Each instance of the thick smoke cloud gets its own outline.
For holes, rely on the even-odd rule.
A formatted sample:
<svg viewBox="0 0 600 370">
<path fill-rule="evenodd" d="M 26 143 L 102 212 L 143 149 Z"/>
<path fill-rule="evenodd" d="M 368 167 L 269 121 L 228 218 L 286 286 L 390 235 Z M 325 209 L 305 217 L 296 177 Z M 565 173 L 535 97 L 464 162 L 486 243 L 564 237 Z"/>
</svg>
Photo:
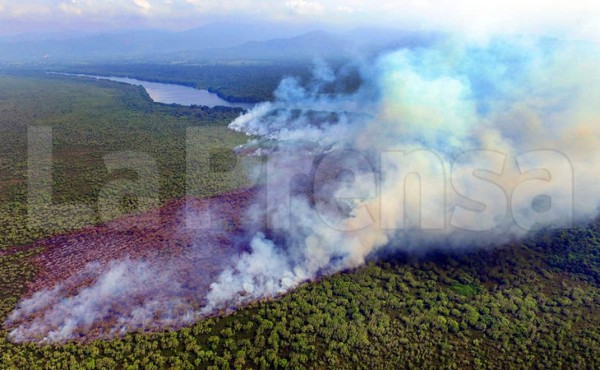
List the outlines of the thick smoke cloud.
<svg viewBox="0 0 600 370">
<path fill-rule="evenodd" d="M 320 88 L 333 80 L 331 71 L 319 69 L 310 88 L 302 87 L 294 77 L 283 81 L 276 92 L 276 100 L 260 106 L 235 120 L 229 127 L 277 143 L 271 145 L 266 184 L 270 201 L 263 210 L 272 230 L 271 239 L 259 232 L 252 241 L 252 252 L 242 255 L 235 266 L 225 271 L 212 286 L 205 312 L 245 301 L 278 294 L 316 276 L 358 266 L 381 249 L 421 250 L 433 247 L 459 248 L 500 244 L 543 227 L 563 227 L 595 217 L 599 196 L 595 186 L 598 170 L 599 107 L 594 103 L 600 96 L 598 53 L 587 45 L 524 39 L 496 40 L 484 45 L 471 45 L 452 40 L 431 48 L 399 50 L 379 57 L 374 63 L 360 67 L 364 84 L 357 92 L 333 96 L 321 93 Z M 294 194 L 288 190 L 298 175 L 311 173 L 309 193 Z M 273 261 L 268 269 L 256 268 L 269 260 Z M 348 181 L 337 177 L 350 172 Z"/>
<path fill-rule="evenodd" d="M 363 83 L 356 92 L 332 94 L 330 87 L 343 77 L 321 62 L 316 69 L 312 81 L 304 84 L 292 77 L 282 81 L 272 102 L 262 103 L 230 124 L 231 129 L 251 134 L 248 144 L 237 149 L 244 155 L 266 155 L 265 174 L 266 203 L 258 202 L 246 211 L 247 230 L 259 230 L 247 238 L 248 251 L 235 256 L 210 285 L 202 308 L 187 310 L 178 323 L 183 324 L 198 317 L 239 306 L 252 300 L 278 295 L 316 277 L 359 266 L 382 250 L 421 251 L 430 248 L 461 248 L 497 245 L 543 227 L 567 227 L 574 222 L 586 222 L 597 215 L 600 157 L 598 142 L 600 135 L 600 55 L 589 45 L 526 38 L 494 40 L 482 46 L 451 39 L 426 48 L 404 49 L 385 54 L 358 66 Z M 11 330 L 11 339 L 43 338 L 48 341 L 71 339 L 72 325 L 80 328 L 102 319 L 104 310 L 116 296 L 110 288 L 114 278 L 123 278 L 123 268 L 139 269 L 139 279 L 119 288 L 122 294 L 146 294 L 140 286 L 157 275 L 169 280 L 168 265 L 158 271 L 128 261 L 115 263 L 90 286 L 64 299 L 59 288 L 38 293 L 21 303 L 9 320 L 16 321 L 34 311 L 39 312 L 34 325 L 23 324 Z M 125 311 L 113 331 L 154 327 L 143 318 L 152 317 L 153 307 L 177 302 L 177 287 L 170 287 L 151 301 Z"/>
</svg>

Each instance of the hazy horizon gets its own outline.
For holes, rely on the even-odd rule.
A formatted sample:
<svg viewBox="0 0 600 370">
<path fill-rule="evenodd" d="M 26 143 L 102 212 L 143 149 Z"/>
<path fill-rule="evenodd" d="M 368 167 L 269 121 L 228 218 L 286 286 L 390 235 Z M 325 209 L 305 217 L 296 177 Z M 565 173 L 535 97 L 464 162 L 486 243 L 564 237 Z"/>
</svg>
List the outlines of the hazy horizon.
<svg viewBox="0 0 600 370">
<path fill-rule="evenodd" d="M 438 31 L 464 34 L 471 38 L 482 39 L 499 33 L 506 34 L 522 33 L 598 41 L 600 36 L 596 26 L 600 20 L 600 4 L 592 1 L 571 1 L 545 2 L 537 0 L 525 2 L 515 1 L 473 3 L 469 1 L 434 1 L 430 2 L 404 1 L 377 1 L 373 2 L 328 0 L 289 0 L 280 2 L 272 0 L 255 1 L 237 0 L 228 2 L 189 0 L 115 0 L 107 1 L 85 0 L 35 0 L 23 2 L 0 0 L 0 37 L 8 37 L 25 34 L 40 34 L 41 39 L 53 34 L 63 37 L 67 33 L 101 33 L 114 31 L 155 30 L 183 31 L 215 23 L 246 24 L 270 24 L 307 31 L 316 29 L 335 30 L 345 30 L 357 27 L 382 27 L 415 31 Z"/>
</svg>

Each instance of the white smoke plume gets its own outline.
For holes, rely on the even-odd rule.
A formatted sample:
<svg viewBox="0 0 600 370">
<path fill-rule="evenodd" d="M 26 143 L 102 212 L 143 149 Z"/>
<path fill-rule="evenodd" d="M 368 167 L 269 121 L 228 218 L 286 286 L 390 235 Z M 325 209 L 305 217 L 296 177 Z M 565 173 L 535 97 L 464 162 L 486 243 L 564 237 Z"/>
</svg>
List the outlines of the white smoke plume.
<svg viewBox="0 0 600 370">
<path fill-rule="evenodd" d="M 475 245 L 493 246 L 544 227 L 567 227 L 574 222 L 586 222 L 597 215 L 600 175 L 600 56 L 595 48 L 587 44 L 523 38 L 493 40 L 485 44 L 470 44 L 451 38 L 423 48 L 404 49 L 384 54 L 359 65 L 362 84 L 355 92 L 334 94 L 327 89 L 344 77 L 320 63 L 311 82 L 304 84 L 292 77 L 281 81 L 274 101 L 263 103 L 230 123 L 230 128 L 253 136 L 239 153 L 269 156 L 265 166 L 266 204 L 258 202 L 246 211 L 247 230 L 259 230 L 246 241 L 247 251 L 236 254 L 207 289 L 203 308 L 186 307 L 185 315 L 172 319 L 177 325 L 223 309 L 236 308 L 249 301 L 281 294 L 313 278 L 360 265 L 382 250 L 418 251 L 429 248 L 463 248 Z M 125 269 L 135 268 L 140 278 L 129 282 L 122 294 L 140 294 L 141 303 L 123 311 L 112 332 L 152 328 L 159 307 L 177 307 L 178 286 L 167 287 L 151 301 L 145 301 L 144 281 L 160 279 L 150 286 L 159 288 L 170 280 L 169 265 L 148 267 L 127 261 L 117 263 L 67 300 L 60 300 L 59 288 L 38 293 L 21 303 L 11 320 L 41 312 L 31 322 L 12 329 L 10 336 L 17 341 L 38 338 L 49 341 L 67 340 L 99 320 L 118 298 L 112 282 L 123 277 Z M 172 315 L 161 322 L 169 326 Z"/>
<path fill-rule="evenodd" d="M 141 261 L 124 260 L 116 261 L 105 268 L 93 262 L 78 274 L 52 289 L 39 291 L 29 298 L 22 301 L 19 308 L 10 315 L 6 322 L 20 321 L 27 319 L 26 323 L 16 327 L 10 332 L 9 339 L 18 342 L 35 340 L 41 342 L 61 342 L 69 339 L 84 338 L 94 326 L 102 322 L 111 328 L 107 336 L 116 336 L 135 330 L 160 329 L 167 327 L 176 327 L 194 322 L 198 315 L 192 304 L 184 299 L 184 290 L 173 275 L 174 266 L 160 268 Z M 88 286 L 76 286 L 77 293 L 73 295 L 68 292 L 72 285 L 87 279 L 93 282 Z"/>
<path fill-rule="evenodd" d="M 432 247 L 455 248 L 498 244 L 544 227 L 564 227 L 596 217 L 600 193 L 597 187 L 600 165 L 598 140 L 600 135 L 600 57 L 591 45 L 523 38 L 494 40 L 485 45 L 471 45 L 450 39 L 434 47 L 398 50 L 361 67 L 362 87 L 352 94 L 323 95 L 316 80 L 306 89 L 293 77 L 283 81 L 276 92 L 277 100 L 262 105 L 235 120 L 229 128 L 261 137 L 263 142 L 271 142 L 266 181 L 268 204 L 263 209 L 271 230 L 270 238 L 259 232 L 251 242 L 252 250 L 245 254 L 212 285 L 204 312 L 283 292 L 319 275 L 355 267 L 383 248 L 410 251 Z M 293 193 L 290 186 L 301 175 L 307 175 L 308 192 Z M 332 71 L 324 73 L 321 65 L 318 75 L 327 76 L 322 85 L 332 82 Z"/>
</svg>

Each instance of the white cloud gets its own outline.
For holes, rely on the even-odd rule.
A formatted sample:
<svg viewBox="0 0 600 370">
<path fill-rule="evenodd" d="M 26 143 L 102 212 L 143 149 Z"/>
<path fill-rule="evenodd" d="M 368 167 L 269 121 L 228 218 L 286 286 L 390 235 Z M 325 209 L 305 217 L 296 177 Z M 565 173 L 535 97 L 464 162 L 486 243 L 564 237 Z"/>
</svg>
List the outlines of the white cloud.
<svg viewBox="0 0 600 370">
<path fill-rule="evenodd" d="M 78 15 L 79 17 L 83 13 L 82 9 L 74 5 L 65 3 L 60 3 L 59 6 L 60 10 L 67 14 Z"/>
<path fill-rule="evenodd" d="M 350 13 L 354 12 L 354 8 L 345 5 L 341 5 L 336 7 L 337 11 L 344 13 Z"/>
<path fill-rule="evenodd" d="M 324 12 L 324 8 L 320 3 L 316 1 L 302 0 L 288 0 L 285 4 L 288 9 L 295 13 L 299 15 L 320 15 Z"/>
<path fill-rule="evenodd" d="M 148 13 L 152 7 L 148 0 L 132 0 L 133 2 L 139 9 L 142 13 Z"/>
<path fill-rule="evenodd" d="M 31 1 L 32 2 L 9 3 L 5 3 L 7 12 L 12 18 L 16 18 L 28 16 L 48 16 L 51 12 L 51 6 L 45 2 L 41 2 Z"/>
<path fill-rule="evenodd" d="M 94 21 L 117 26 L 135 27 L 130 20 L 144 18 L 147 25 L 154 24 L 163 26 L 180 27 L 183 23 L 194 24 L 229 18 L 238 19 L 244 18 L 262 20 L 331 22 L 348 26 L 363 25 L 372 25 L 410 29 L 459 31 L 474 37 L 483 37 L 500 32 L 526 33 L 531 32 L 600 40 L 600 2 L 593 0 L 496 0 L 484 1 L 462 0 L 243 0 L 114 0 L 107 1 L 95 0 L 30 0 L 24 1 L 0 0 L 0 20 L 25 18 L 33 24 L 55 24 L 59 27 L 66 26 L 71 22 Z"/>
</svg>

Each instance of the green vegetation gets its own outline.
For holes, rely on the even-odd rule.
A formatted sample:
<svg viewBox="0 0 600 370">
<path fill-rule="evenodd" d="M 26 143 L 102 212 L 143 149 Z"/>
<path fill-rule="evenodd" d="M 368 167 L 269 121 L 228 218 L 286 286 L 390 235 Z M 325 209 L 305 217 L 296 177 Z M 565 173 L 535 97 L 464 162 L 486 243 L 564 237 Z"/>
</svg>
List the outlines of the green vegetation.
<svg viewBox="0 0 600 370">
<path fill-rule="evenodd" d="M 362 368 L 600 368 L 600 226 L 594 224 L 572 230 L 543 232 L 529 240 L 502 248 L 451 254 L 432 254 L 421 257 L 398 256 L 385 262 L 375 263 L 306 284 L 279 299 L 257 302 L 230 315 L 202 320 L 189 328 L 163 333 L 133 333 L 116 340 L 58 345 L 10 344 L 6 331 L 0 329 L 0 369 L 58 368 L 125 369 Z M 108 174 L 102 156 L 121 149 L 147 153 L 157 161 L 160 178 L 160 202 L 185 194 L 185 128 L 194 127 L 200 129 L 198 148 L 233 147 L 246 139 L 226 129 L 225 124 L 239 113 L 153 104 L 140 88 L 112 83 L 33 76 L 0 76 L 0 247 L 26 244 L 50 232 L 26 228 L 26 128 L 30 125 L 51 125 L 54 130 L 54 202 L 80 202 L 92 205 L 105 184 L 117 177 L 133 178 L 131 173 Z M 31 250 L 4 253 L 0 250 L 0 321 L 9 314 L 34 271 L 27 258 L 39 251 Z M 208 171 L 198 182 L 199 195 L 206 195 L 240 186 L 243 177 L 222 177 L 222 171 Z M 216 168 L 232 169 L 231 157 L 222 151 L 212 151 Z"/>
<path fill-rule="evenodd" d="M 136 368 L 276 368 L 471 368 L 597 368 L 600 364 L 600 293 L 596 284 L 586 275 L 568 273 L 548 265 L 548 259 L 541 257 L 545 250 L 530 242 L 497 250 L 474 252 L 462 255 L 437 255 L 414 260 L 400 258 L 386 263 L 369 264 L 355 271 L 339 274 L 301 287 L 294 292 L 276 300 L 256 303 L 227 317 L 206 319 L 189 328 L 176 331 L 152 334 L 130 334 L 121 339 L 87 344 L 68 344 L 60 346 L 14 345 L 0 338 L 4 368 Z M 482 289 L 476 294 L 468 296 L 455 290 L 467 278 Z M 592 243 L 592 237 L 600 237 L 600 229 L 594 228 L 581 243 Z M 554 243 L 562 243 L 564 239 L 548 234 Z M 576 229 L 570 237 L 575 238 L 583 229 Z"/>
<path fill-rule="evenodd" d="M 251 62 L 240 61 L 236 63 L 231 61 L 227 63 L 214 63 L 197 65 L 179 64 L 146 64 L 132 63 L 101 65 L 85 65 L 61 66 L 48 70 L 97 75 L 127 77 L 156 82 L 179 84 L 200 89 L 206 89 L 229 101 L 248 102 L 254 103 L 273 99 L 273 93 L 283 78 L 293 76 L 306 82 L 312 77 L 313 66 L 304 62 L 277 62 L 273 61 Z M 338 81 L 327 86 L 321 86 L 322 91 L 329 93 L 338 92 L 350 92 L 356 90 L 360 83 L 360 78 L 356 69 L 349 68 L 344 64 L 332 62 L 332 68 L 338 72 Z"/>
<path fill-rule="evenodd" d="M 27 221 L 27 148 L 28 126 L 52 126 L 53 194 L 52 200 L 55 204 L 78 203 L 94 208 L 101 192 L 118 191 L 106 186 L 117 179 L 136 180 L 135 169 L 108 172 L 104 156 L 113 153 L 131 151 L 147 156 L 156 162 L 159 178 L 159 202 L 183 196 L 186 190 L 186 130 L 192 128 L 194 134 L 187 136 L 189 140 L 193 140 L 194 156 L 210 158 L 211 171 L 205 171 L 192 188 L 194 195 L 209 195 L 236 188 L 244 183 L 243 174 L 224 176 L 220 168 L 229 166 L 230 156 L 216 155 L 224 148 L 232 148 L 246 141 L 245 136 L 227 129 L 226 124 L 239 115 L 240 109 L 210 109 L 202 107 L 182 107 L 154 104 L 141 87 L 99 81 L 34 75 L 27 76 L 0 76 L 0 249 L 14 245 L 24 245 L 49 234 L 44 231 L 29 227 Z M 47 227 L 56 233 L 70 229 L 69 225 L 83 225 L 100 221 L 97 214 L 91 217 L 78 213 L 60 212 L 43 205 L 35 214 L 45 220 L 57 220 Z M 135 204 L 124 209 L 131 211 Z"/>
<path fill-rule="evenodd" d="M 476 295 L 481 292 L 481 288 L 479 285 L 471 284 L 454 284 L 450 286 L 451 291 L 452 289 L 455 293 L 468 297 L 472 297 Z"/>
<path fill-rule="evenodd" d="M 311 70 L 305 63 L 286 63 L 264 62 L 265 63 L 237 64 L 178 65 L 168 64 L 131 64 L 99 65 L 79 65 L 68 67 L 60 67 L 66 72 L 135 78 L 155 82 L 172 83 L 208 90 L 229 101 L 252 102 L 258 102 L 273 99 L 272 93 L 284 76 L 298 76 L 309 77 Z"/>
</svg>

